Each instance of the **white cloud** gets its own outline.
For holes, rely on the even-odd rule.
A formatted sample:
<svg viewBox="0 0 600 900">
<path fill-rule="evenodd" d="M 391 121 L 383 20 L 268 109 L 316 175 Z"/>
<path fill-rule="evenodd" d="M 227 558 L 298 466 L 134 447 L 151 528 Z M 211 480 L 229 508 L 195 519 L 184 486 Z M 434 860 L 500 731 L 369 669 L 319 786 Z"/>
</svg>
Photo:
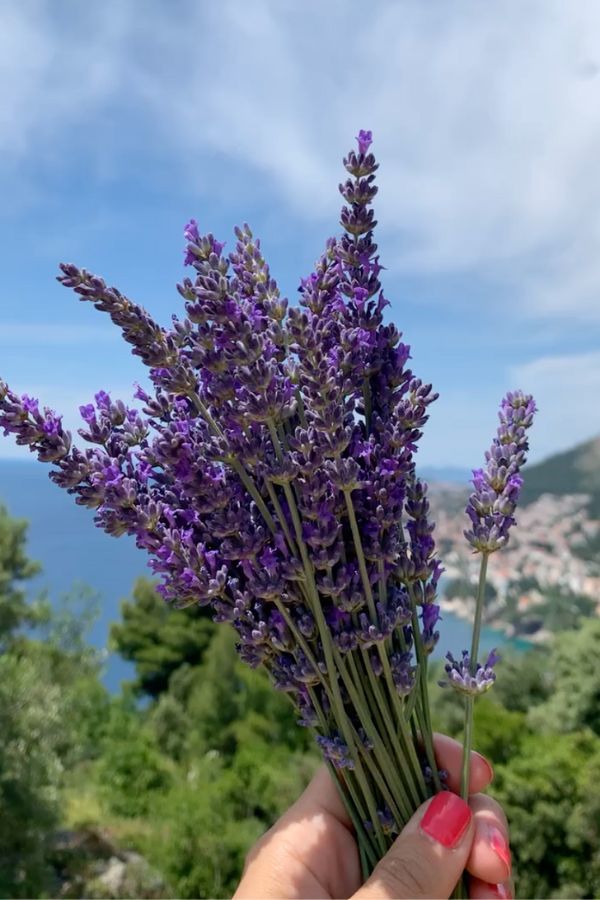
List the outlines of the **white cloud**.
<svg viewBox="0 0 600 900">
<path fill-rule="evenodd" d="M 531 436 L 532 460 L 571 448 L 575 444 L 600 435 L 600 351 L 576 355 L 547 356 L 511 368 L 511 382 L 534 395 L 539 409 Z"/>
<path fill-rule="evenodd" d="M 0 145 L 5 166 L 28 157 L 43 162 L 53 158 L 66 136 L 65 129 L 72 125 L 79 129 L 91 125 L 105 101 L 118 97 L 123 69 L 127 64 L 127 52 L 122 40 L 132 33 L 133 20 L 129 3 L 86 6 L 85 17 L 73 6 L 69 12 L 46 0 L 24 0 L 20 4 L 0 3 Z M 95 133 L 96 142 L 101 143 L 101 134 Z M 96 128 L 103 128 L 96 118 Z"/>
<path fill-rule="evenodd" d="M 107 165 L 120 140 L 112 118 L 125 108 L 140 116 L 142 140 L 159 141 L 175 152 L 198 189 L 208 186 L 215 154 L 247 165 L 259 175 L 254 184 L 257 194 L 274 187 L 296 215 L 335 221 L 340 158 L 358 127 L 373 127 L 381 160 L 379 214 L 390 265 L 409 271 L 484 272 L 506 286 L 508 302 L 537 316 L 570 316 L 600 322 L 600 229 L 597 160 L 600 147 L 600 5 L 593 1 L 536 0 L 490 4 L 467 0 L 450 5 L 377 0 L 367 6 L 357 0 L 294 3 L 289 0 L 222 0 L 217 4 L 147 2 L 143 9 L 129 0 L 73 7 L 78 12 L 62 22 L 50 1 L 0 5 L 0 82 L 4 83 L 0 117 L 0 147 L 12 164 L 42 157 L 58 161 L 71 140 L 85 140 L 98 166 Z"/>
</svg>

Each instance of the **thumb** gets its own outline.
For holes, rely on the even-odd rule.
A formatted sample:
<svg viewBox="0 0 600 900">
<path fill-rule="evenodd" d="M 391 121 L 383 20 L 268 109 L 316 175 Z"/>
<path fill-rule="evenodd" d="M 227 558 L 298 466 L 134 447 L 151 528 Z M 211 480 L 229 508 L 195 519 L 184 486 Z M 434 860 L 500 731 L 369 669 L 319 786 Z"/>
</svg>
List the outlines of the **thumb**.
<svg viewBox="0 0 600 900">
<path fill-rule="evenodd" d="M 417 900 L 424 898 L 449 898 L 466 865 L 474 834 L 471 811 L 467 803 L 455 794 L 448 791 L 443 791 L 421 806 L 409 821 L 389 851 L 378 864 L 370 878 L 354 896 L 352 900 L 382 900 L 386 898 L 413 898 Z"/>
</svg>

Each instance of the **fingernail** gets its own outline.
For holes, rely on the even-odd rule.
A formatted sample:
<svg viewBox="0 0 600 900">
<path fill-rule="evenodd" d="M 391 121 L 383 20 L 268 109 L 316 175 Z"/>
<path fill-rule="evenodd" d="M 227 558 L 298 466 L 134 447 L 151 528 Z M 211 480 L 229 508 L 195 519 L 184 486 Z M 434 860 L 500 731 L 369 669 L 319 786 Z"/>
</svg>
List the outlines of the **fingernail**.
<svg viewBox="0 0 600 900">
<path fill-rule="evenodd" d="M 470 808 L 460 797 L 449 791 L 443 791 L 434 796 L 426 810 L 420 824 L 421 830 L 448 849 L 456 846 L 465 832 L 470 822 L 472 815 Z"/>
<path fill-rule="evenodd" d="M 492 766 L 485 756 L 476 751 L 472 751 L 474 757 L 475 757 L 481 761 L 487 770 L 488 774 L 489 781 L 492 782 L 494 778 L 494 771 Z"/>
<path fill-rule="evenodd" d="M 513 896 L 507 885 L 503 883 L 496 884 L 481 882 L 487 891 L 495 897 L 497 897 L 501 900 L 513 900 Z"/>
<path fill-rule="evenodd" d="M 493 851 L 502 861 L 506 866 L 508 870 L 507 874 L 510 875 L 512 866 L 511 857 L 511 852 L 506 838 L 502 832 L 496 826 L 488 826 L 488 837 L 489 843 Z"/>
</svg>

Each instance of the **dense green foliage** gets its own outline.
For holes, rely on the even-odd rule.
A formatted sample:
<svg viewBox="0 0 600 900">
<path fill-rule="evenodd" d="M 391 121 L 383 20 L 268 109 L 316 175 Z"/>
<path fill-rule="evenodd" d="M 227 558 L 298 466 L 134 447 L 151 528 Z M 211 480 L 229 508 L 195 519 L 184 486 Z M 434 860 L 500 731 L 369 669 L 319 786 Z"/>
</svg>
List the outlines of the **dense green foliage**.
<svg viewBox="0 0 600 900">
<path fill-rule="evenodd" d="M 51 617 L 49 604 L 43 600 L 27 601 L 24 583 L 40 568 L 27 558 L 25 545 L 26 523 L 11 520 L 4 509 L 0 509 L 0 713 L 0 896 L 29 897 L 41 892 L 48 882 L 47 854 L 53 831 L 61 821 L 61 792 L 67 767 L 78 763 L 97 742 L 109 697 L 97 678 L 100 671 L 96 654 L 83 640 L 86 613 L 75 619 L 65 606 Z M 90 601 L 86 594 L 78 600 Z"/>
<path fill-rule="evenodd" d="M 232 893 L 249 846 L 297 796 L 319 762 L 309 733 L 297 726 L 291 705 L 271 688 L 265 678 L 237 661 L 232 633 L 226 627 L 215 627 L 203 612 L 168 613 L 148 582 L 138 582 L 113 633 L 114 643 L 136 667 L 136 681 L 118 696 L 109 696 L 101 684 L 99 661 L 84 639 L 90 605 L 88 596 L 74 596 L 70 607 L 50 615 L 48 604 L 27 602 L 24 587 L 35 570 L 25 552 L 25 526 L 0 515 L 0 703 L 0 897 L 56 896 L 64 878 L 55 845 L 57 829 L 83 830 L 96 825 L 119 846 L 140 852 L 166 880 L 166 894 L 150 879 L 131 882 L 124 896 L 221 897 Z M 504 660 L 495 689 L 476 704 L 476 744 L 494 760 L 496 773 L 492 791 L 503 804 L 510 819 L 518 897 L 587 897 L 600 895 L 600 800 L 596 787 L 600 774 L 600 620 L 586 619 L 578 630 L 565 633 L 552 646 Z M 459 736 L 463 713 L 458 697 L 437 687 L 432 667 L 435 727 Z M 92 875 L 72 896 L 114 896 Z"/>
<path fill-rule="evenodd" d="M 60 728 L 62 710 L 60 692 L 55 685 L 47 683 L 44 671 L 32 659 L 8 655 L 0 656 L 0 821 L 0 896 L 30 896 L 43 880 L 46 837 L 58 823 L 57 794 L 62 768 L 59 750 L 62 739 Z"/>
</svg>

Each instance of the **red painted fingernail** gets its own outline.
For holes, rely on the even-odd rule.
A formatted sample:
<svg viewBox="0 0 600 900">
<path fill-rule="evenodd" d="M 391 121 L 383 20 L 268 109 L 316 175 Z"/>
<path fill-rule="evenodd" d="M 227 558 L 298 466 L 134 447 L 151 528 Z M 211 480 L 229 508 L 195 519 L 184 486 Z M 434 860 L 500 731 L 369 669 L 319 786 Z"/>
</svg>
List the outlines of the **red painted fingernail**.
<svg viewBox="0 0 600 900">
<path fill-rule="evenodd" d="M 502 832 L 495 826 L 488 826 L 488 839 L 491 847 L 494 852 L 502 861 L 507 866 L 508 872 L 510 876 L 512 866 L 511 857 L 511 852 L 506 838 Z"/>
<path fill-rule="evenodd" d="M 484 887 L 492 896 L 500 898 L 500 900 L 513 900 L 513 896 L 508 887 L 502 883 L 496 884 L 481 882 Z"/>
<path fill-rule="evenodd" d="M 486 757 L 476 751 L 472 751 L 474 757 L 478 758 L 484 765 L 488 772 L 489 782 L 492 782 L 494 778 L 494 772 L 493 768 L 491 764 Z"/>
<path fill-rule="evenodd" d="M 470 808 L 460 797 L 449 791 L 443 791 L 434 796 L 426 810 L 420 825 L 421 829 L 432 838 L 447 848 L 456 847 L 468 826 L 472 815 Z"/>
</svg>

